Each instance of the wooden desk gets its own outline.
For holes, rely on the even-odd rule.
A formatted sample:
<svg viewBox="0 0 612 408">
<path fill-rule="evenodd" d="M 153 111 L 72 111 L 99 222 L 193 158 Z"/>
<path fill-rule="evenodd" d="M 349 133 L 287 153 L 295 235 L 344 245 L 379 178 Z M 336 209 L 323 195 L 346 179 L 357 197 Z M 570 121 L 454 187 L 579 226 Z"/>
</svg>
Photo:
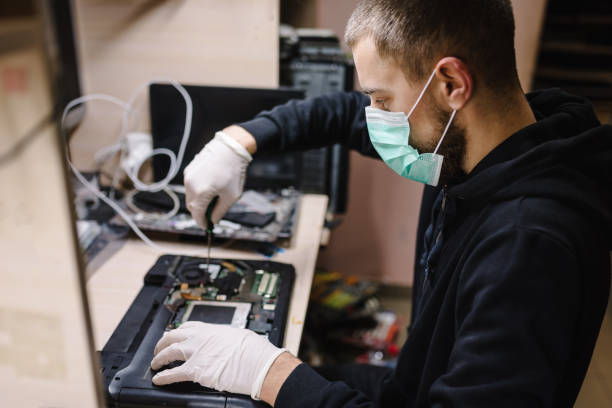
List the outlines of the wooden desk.
<svg viewBox="0 0 612 408">
<path fill-rule="evenodd" d="M 168 242 L 156 242 L 168 250 L 158 251 L 149 247 L 140 240 L 130 239 L 120 250 L 107 261 L 92 275 L 87 284 L 90 308 L 93 324 L 96 350 L 102 349 L 143 284 L 143 277 L 159 256 L 165 253 L 184 254 L 206 257 L 206 248 L 203 244 Z M 290 246 L 284 252 L 274 256 L 271 260 L 291 264 L 295 267 L 296 273 L 284 339 L 284 346 L 297 356 L 316 262 L 327 203 L 327 197 L 322 195 L 304 195 L 301 200 L 297 223 Z M 267 259 L 258 253 L 225 248 L 213 247 L 210 256 L 222 258 Z"/>
</svg>

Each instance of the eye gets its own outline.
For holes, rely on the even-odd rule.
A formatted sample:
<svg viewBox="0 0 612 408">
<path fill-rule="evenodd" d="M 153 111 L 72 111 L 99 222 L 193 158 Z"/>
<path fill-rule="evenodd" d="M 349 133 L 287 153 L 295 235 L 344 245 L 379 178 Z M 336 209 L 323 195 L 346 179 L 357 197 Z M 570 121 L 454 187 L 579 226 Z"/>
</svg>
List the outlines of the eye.
<svg viewBox="0 0 612 408">
<path fill-rule="evenodd" d="M 388 110 L 388 107 L 386 105 L 386 99 L 382 98 L 375 99 L 375 101 L 376 106 L 380 109 L 387 110 Z"/>
</svg>

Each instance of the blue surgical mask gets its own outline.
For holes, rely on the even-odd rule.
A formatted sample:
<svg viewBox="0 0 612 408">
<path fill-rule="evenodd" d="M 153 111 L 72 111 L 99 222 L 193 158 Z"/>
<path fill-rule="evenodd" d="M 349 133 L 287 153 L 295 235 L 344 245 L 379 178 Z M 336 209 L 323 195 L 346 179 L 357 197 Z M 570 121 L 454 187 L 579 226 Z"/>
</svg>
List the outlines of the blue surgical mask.
<svg viewBox="0 0 612 408">
<path fill-rule="evenodd" d="M 436 71 L 434 70 L 409 113 L 406 115 L 402 112 L 390 112 L 372 107 L 365 107 L 366 121 L 371 142 L 383 161 L 400 176 L 434 186 L 438 184 L 444 156 L 436 154 L 456 114 L 456 109 L 452 113 L 450 119 L 433 153 L 420 153 L 409 144 L 410 138 L 410 125 L 408 121 L 434 77 Z"/>
</svg>

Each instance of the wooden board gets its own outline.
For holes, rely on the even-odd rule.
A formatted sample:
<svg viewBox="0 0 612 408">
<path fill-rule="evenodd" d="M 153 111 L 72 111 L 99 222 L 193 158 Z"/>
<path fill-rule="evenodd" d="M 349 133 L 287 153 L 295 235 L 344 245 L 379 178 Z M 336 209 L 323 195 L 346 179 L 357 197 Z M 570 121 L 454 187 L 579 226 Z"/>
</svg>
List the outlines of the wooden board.
<svg viewBox="0 0 612 408">
<path fill-rule="evenodd" d="M 260 87 L 273 88 L 278 87 L 278 31 L 279 13 L 278 0 L 198 0 L 164 1 L 138 0 L 127 1 L 89 0 L 75 0 L 75 28 L 83 94 L 103 93 L 126 99 L 142 84 L 154 78 L 171 78 L 186 84 Z M 120 110 L 113 105 L 103 102 L 93 102 L 88 105 L 84 121 L 72 139 L 71 145 L 75 164 L 82 169 L 93 168 L 93 154 L 102 147 L 118 141 L 120 117 Z M 149 122 L 147 96 L 144 91 L 137 105 L 140 119 L 131 128 L 146 131 Z"/>
</svg>

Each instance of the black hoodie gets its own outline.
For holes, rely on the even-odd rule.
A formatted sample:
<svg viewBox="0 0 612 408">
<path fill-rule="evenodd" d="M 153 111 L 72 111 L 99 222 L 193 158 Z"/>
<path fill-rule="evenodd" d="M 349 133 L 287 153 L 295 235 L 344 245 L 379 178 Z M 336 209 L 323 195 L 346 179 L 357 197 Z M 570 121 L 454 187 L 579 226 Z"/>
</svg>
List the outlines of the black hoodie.
<svg viewBox="0 0 612 408">
<path fill-rule="evenodd" d="M 610 284 L 610 252 L 612 241 L 612 126 L 600 126 L 588 101 L 555 89 L 527 95 L 537 122 L 512 135 L 488 154 L 467 177 L 446 188 L 426 188 L 420 217 L 413 297 L 413 316 L 408 338 L 401 350 L 395 370 L 379 371 L 373 382 L 377 392 L 365 394 L 342 383 L 327 381 L 304 363 L 297 367 L 281 388 L 275 407 L 528 407 L 570 407 L 574 403 L 588 367 L 608 299 Z M 339 142 L 371 156 L 377 157 L 368 137 L 363 110 L 370 99 L 356 93 L 334 95 L 286 104 L 241 125 L 255 136 L 260 151 L 301 149 Z"/>
</svg>

